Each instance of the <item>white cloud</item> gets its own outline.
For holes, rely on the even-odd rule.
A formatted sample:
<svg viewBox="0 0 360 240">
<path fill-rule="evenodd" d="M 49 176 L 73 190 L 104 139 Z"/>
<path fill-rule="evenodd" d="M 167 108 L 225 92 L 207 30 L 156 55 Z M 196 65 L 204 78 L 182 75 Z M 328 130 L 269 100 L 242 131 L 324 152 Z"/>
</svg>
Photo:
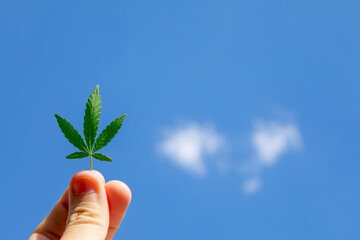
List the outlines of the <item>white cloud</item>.
<svg viewBox="0 0 360 240">
<path fill-rule="evenodd" d="M 255 130 L 252 135 L 252 142 L 259 160 L 263 163 L 268 165 L 275 164 L 281 155 L 287 151 L 291 149 L 298 149 L 301 145 L 301 138 L 300 133 L 297 126 L 292 124 L 286 124 L 286 125 L 274 122 L 267 123 L 263 121 L 258 121 L 255 127 Z"/>
<path fill-rule="evenodd" d="M 194 174 L 201 176 L 206 175 L 209 165 L 207 158 L 216 154 L 218 158 L 213 163 L 220 173 L 224 174 L 234 170 L 237 163 L 235 161 L 223 156 L 225 146 L 228 151 L 228 144 L 225 144 L 225 138 L 216 131 L 213 127 L 206 125 L 200 125 L 195 123 L 191 123 L 178 128 L 168 129 L 165 133 L 163 141 L 158 146 L 159 151 L 168 159 L 178 166 Z M 296 124 L 288 123 L 285 124 L 277 121 L 269 121 L 259 120 L 255 122 L 251 136 L 248 140 L 251 144 L 253 152 L 249 156 L 248 160 L 240 162 L 240 169 L 241 177 L 244 181 L 241 187 L 242 191 L 246 194 L 253 194 L 259 191 L 263 184 L 261 177 L 263 170 L 278 163 L 279 159 L 286 153 L 300 148 L 302 144 L 300 130 Z M 221 155 L 217 154 L 221 151 Z"/>
<path fill-rule="evenodd" d="M 253 179 L 248 179 L 248 180 L 244 182 L 242 189 L 243 189 L 244 193 L 248 194 L 252 194 L 258 191 L 261 187 L 261 180 L 257 178 L 251 178 Z"/>
<path fill-rule="evenodd" d="M 298 149 L 302 146 L 302 141 L 299 128 L 294 124 L 285 124 L 274 121 L 267 122 L 262 120 L 260 120 L 255 123 L 255 127 L 251 136 L 251 140 L 254 150 L 255 155 L 249 161 L 243 162 L 240 168 L 242 173 L 247 175 L 249 177 L 243 184 L 242 189 L 245 194 L 251 194 L 257 192 L 261 187 L 261 173 L 263 169 L 272 165 L 276 164 L 282 155 L 291 150 Z"/>
<path fill-rule="evenodd" d="M 203 126 L 193 123 L 181 128 L 168 131 L 167 130 L 165 140 L 159 145 L 160 152 L 168 157 L 176 164 L 198 175 L 204 175 L 207 169 L 204 160 L 204 155 L 211 155 L 218 152 L 223 144 L 223 137 L 218 134 L 211 126 Z"/>
</svg>

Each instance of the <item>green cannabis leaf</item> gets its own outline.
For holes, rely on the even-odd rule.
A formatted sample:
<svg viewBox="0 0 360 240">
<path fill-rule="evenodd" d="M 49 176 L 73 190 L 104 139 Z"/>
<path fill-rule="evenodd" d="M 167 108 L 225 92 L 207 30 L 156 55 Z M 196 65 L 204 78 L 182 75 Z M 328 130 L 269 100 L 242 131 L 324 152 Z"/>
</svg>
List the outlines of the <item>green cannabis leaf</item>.
<svg viewBox="0 0 360 240">
<path fill-rule="evenodd" d="M 94 155 L 93 153 L 93 157 L 99 160 L 104 161 L 112 162 L 113 160 L 108 156 L 104 154 L 95 153 Z"/>
<path fill-rule="evenodd" d="M 84 128 L 83 132 L 85 137 L 85 141 L 87 145 L 90 152 L 94 143 L 98 128 L 101 108 L 101 104 L 99 92 L 99 86 L 97 85 L 95 89 L 91 95 L 90 96 L 86 105 L 84 120 L 83 126 Z"/>
<path fill-rule="evenodd" d="M 84 141 L 78 132 L 68 121 L 56 114 L 55 115 L 57 121 L 61 130 L 69 141 L 71 143 L 80 150 L 88 152 L 88 150 L 86 146 Z"/>
<path fill-rule="evenodd" d="M 75 152 L 65 157 L 68 159 L 78 159 L 83 158 L 89 156 L 89 153 L 87 152 Z"/>
<path fill-rule="evenodd" d="M 94 153 L 96 152 L 108 144 L 115 136 L 118 132 L 121 127 L 126 114 L 124 114 L 113 121 L 103 130 L 95 141 L 97 133 L 99 122 L 101 108 L 101 103 L 99 91 L 99 85 L 97 85 L 87 101 L 86 106 L 83 127 L 84 127 L 83 134 L 84 132 L 85 141 L 81 136 L 75 128 L 65 119 L 56 114 L 55 115 L 60 128 L 64 135 L 68 140 L 72 144 L 82 152 L 75 152 L 65 157 L 68 159 L 78 159 L 90 156 L 90 170 L 92 170 L 92 157 L 101 161 L 105 161 L 112 162 L 113 160 L 108 156 L 104 154 L 98 153 Z"/>
<path fill-rule="evenodd" d="M 95 152 L 99 150 L 108 144 L 115 136 L 118 132 L 122 125 L 122 123 L 126 115 L 127 114 L 124 114 L 110 123 L 101 133 L 98 137 L 95 143 L 94 147 L 93 152 Z"/>
</svg>

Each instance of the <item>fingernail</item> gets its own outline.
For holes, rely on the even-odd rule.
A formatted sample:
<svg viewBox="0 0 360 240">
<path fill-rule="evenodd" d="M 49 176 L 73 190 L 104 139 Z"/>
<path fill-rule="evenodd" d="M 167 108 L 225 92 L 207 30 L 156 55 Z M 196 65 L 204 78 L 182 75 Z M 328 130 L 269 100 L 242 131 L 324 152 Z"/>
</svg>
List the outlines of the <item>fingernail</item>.
<svg viewBox="0 0 360 240">
<path fill-rule="evenodd" d="M 74 195 L 84 194 L 93 193 L 95 192 L 96 188 L 96 186 L 94 182 L 88 179 L 80 178 L 75 181 L 74 180 L 73 187 L 72 187 Z"/>
</svg>

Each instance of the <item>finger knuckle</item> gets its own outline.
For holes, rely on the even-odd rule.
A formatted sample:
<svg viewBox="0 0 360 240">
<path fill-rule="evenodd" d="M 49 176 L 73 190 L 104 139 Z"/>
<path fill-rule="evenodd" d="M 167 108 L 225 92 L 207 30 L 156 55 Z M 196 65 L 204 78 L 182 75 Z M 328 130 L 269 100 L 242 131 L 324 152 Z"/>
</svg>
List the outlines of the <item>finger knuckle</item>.
<svg viewBox="0 0 360 240">
<path fill-rule="evenodd" d="M 104 217 L 102 213 L 101 209 L 94 204 L 90 203 L 83 203 L 75 207 L 70 215 L 69 215 L 67 223 L 68 226 L 76 225 L 89 224 L 96 225 L 101 227 L 105 227 L 107 226 L 107 222 Z"/>
</svg>

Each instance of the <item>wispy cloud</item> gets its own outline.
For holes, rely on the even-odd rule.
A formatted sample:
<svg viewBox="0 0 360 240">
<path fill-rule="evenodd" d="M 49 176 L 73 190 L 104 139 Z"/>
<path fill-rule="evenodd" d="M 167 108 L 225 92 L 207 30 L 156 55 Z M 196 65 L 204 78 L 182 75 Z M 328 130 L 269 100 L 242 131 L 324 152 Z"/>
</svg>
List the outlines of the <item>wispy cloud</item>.
<svg viewBox="0 0 360 240">
<path fill-rule="evenodd" d="M 207 173 L 210 163 L 208 158 L 216 154 L 217 160 L 212 163 L 221 173 L 229 173 L 233 169 L 237 169 L 236 166 L 239 162 L 224 156 L 224 148 L 228 149 L 228 142 L 223 135 L 217 132 L 213 126 L 192 123 L 179 127 L 171 128 L 164 131 L 164 138 L 158 146 L 158 150 L 168 159 L 181 168 L 190 172 L 196 175 L 203 176 Z M 302 140 L 299 128 L 295 123 L 285 123 L 274 120 L 270 121 L 260 120 L 254 121 L 254 127 L 248 140 L 251 145 L 250 151 L 248 154 L 249 160 L 240 162 L 240 177 L 244 180 L 242 184 L 242 191 L 246 194 L 253 194 L 259 191 L 264 184 L 261 177 L 262 172 L 267 168 L 276 165 L 285 153 L 301 148 L 302 144 Z"/>
<path fill-rule="evenodd" d="M 257 120 L 254 125 L 255 126 L 251 136 L 251 140 L 255 155 L 250 161 L 243 163 L 241 168 L 251 177 L 243 183 L 243 189 L 244 193 L 254 193 L 260 189 L 261 185 L 260 175 L 263 169 L 269 166 L 275 165 L 278 162 L 282 155 L 291 150 L 299 149 L 302 145 L 302 141 L 299 128 L 294 124 L 286 124 L 274 121 L 267 122 L 262 120 Z"/>
<path fill-rule="evenodd" d="M 284 124 L 273 122 L 257 121 L 255 125 L 255 129 L 252 135 L 252 143 L 256 151 L 257 156 L 259 160 L 265 164 L 275 164 L 278 160 L 281 155 L 289 150 L 299 148 L 301 145 L 301 140 L 300 133 L 297 126 L 293 124 Z"/>
<path fill-rule="evenodd" d="M 252 194 L 256 192 L 260 189 L 261 185 L 261 180 L 257 178 L 251 178 L 253 179 L 249 179 L 244 182 L 243 185 L 242 189 L 244 193 L 248 194 Z"/>
<path fill-rule="evenodd" d="M 159 146 L 160 153 L 162 153 L 179 166 L 189 171 L 198 175 L 203 175 L 206 173 L 207 169 L 205 162 L 205 155 L 213 155 L 219 151 L 224 142 L 224 138 L 220 134 L 216 132 L 214 128 L 210 126 L 204 126 L 194 123 L 182 127 L 165 131 L 165 138 Z"/>
</svg>

